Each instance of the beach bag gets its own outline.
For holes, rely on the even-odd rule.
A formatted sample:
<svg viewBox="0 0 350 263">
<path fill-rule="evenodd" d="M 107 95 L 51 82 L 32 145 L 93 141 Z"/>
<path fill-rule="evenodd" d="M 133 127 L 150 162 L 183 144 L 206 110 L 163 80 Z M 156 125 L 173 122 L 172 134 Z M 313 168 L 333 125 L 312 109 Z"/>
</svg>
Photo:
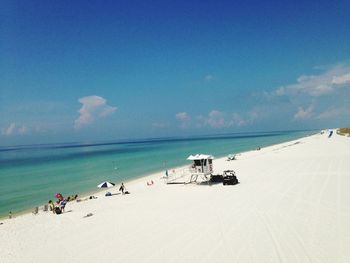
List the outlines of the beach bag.
<svg viewBox="0 0 350 263">
<path fill-rule="evenodd" d="M 62 212 L 60 208 L 59 207 L 55 207 L 55 213 L 57 214 L 61 214 Z"/>
<path fill-rule="evenodd" d="M 107 196 L 111 196 L 113 195 L 109 192 L 108 192 L 104 195 Z"/>
</svg>

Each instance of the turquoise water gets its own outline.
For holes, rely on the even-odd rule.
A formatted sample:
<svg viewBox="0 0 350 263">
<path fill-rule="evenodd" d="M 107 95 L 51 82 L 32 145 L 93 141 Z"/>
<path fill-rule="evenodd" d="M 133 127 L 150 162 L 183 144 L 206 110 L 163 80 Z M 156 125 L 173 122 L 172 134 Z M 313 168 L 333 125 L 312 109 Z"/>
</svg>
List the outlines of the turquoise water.
<svg viewBox="0 0 350 263">
<path fill-rule="evenodd" d="M 212 154 L 217 157 L 254 149 L 303 137 L 313 132 L 281 132 L 246 134 L 236 134 L 195 138 L 159 139 L 129 142 L 122 142 L 98 144 L 64 144 L 6 147 L 0 147 L 0 216 L 7 215 L 10 210 L 14 213 L 46 203 L 50 199 L 54 199 L 54 194 L 59 192 L 65 195 L 88 192 L 96 190 L 96 185 L 106 180 L 118 183 L 169 168 L 187 164 L 186 157 L 191 154 L 202 153 Z"/>
</svg>

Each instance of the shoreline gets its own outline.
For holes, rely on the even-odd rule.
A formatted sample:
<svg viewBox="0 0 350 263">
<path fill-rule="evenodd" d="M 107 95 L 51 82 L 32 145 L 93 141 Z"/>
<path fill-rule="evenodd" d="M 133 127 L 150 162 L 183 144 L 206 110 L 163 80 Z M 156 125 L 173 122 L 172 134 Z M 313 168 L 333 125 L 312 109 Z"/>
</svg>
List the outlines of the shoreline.
<svg viewBox="0 0 350 263">
<path fill-rule="evenodd" d="M 162 173 L 166 172 L 162 170 L 142 175 L 127 180 L 115 182 L 116 186 L 112 188 L 88 191 L 86 192 L 78 193 L 79 198 L 84 199 L 90 196 L 102 194 L 100 192 L 111 191 L 112 193 L 112 189 L 117 189 L 117 185 L 123 182 L 125 186 L 126 185 L 137 183 L 145 179 L 149 180 L 150 179 L 154 179 L 155 176 Z M 299 138 L 284 142 L 265 146 L 260 149 L 265 149 L 267 148 L 285 144 L 291 142 L 301 139 L 316 135 L 320 133 L 320 131 L 315 132 L 309 135 L 305 136 Z M 12 219 L 31 214 L 36 206 L 18 212 L 12 213 Z M 190 165 L 184 165 L 173 167 L 167 169 L 168 171 L 175 170 L 184 169 Z M 234 153 L 237 155 L 243 154 L 256 151 L 256 150 L 252 149 L 246 151 Z M 227 158 L 227 154 L 222 156 L 218 156 L 213 159 L 217 161 Z M 46 203 L 42 203 L 36 207 L 39 207 L 39 212 L 44 212 L 43 207 Z M 10 220 L 7 215 L 0 216 L 0 221 Z"/>
</svg>

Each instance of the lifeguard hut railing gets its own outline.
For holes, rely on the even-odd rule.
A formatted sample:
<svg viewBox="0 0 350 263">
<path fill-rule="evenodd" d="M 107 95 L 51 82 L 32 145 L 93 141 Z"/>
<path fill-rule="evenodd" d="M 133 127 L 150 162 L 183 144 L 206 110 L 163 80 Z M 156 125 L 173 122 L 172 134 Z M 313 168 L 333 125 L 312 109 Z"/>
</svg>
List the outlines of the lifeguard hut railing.
<svg viewBox="0 0 350 263">
<path fill-rule="evenodd" d="M 174 184 L 189 183 L 191 178 L 191 172 L 192 168 L 185 168 L 177 171 L 175 170 L 168 172 L 168 175 L 166 179 L 166 183 L 169 184 Z"/>
</svg>

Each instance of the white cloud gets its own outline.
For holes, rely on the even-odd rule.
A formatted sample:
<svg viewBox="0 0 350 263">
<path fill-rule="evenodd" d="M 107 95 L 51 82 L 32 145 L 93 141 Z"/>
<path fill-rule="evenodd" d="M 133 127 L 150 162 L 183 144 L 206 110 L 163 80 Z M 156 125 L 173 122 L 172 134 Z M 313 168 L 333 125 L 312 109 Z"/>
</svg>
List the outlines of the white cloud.
<svg viewBox="0 0 350 263">
<path fill-rule="evenodd" d="M 210 127 L 217 128 L 221 128 L 226 126 L 230 126 L 225 120 L 224 113 L 221 112 L 217 110 L 213 110 L 208 114 L 208 118 L 205 119 L 205 124 L 209 125 Z"/>
<path fill-rule="evenodd" d="M 9 124 L 9 126 L 5 128 L 3 128 L 1 133 L 6 136 L 19 135 L 23 135 L 28 133 L 29 131 L 29 129 L 24 125 L 19 125 L 13 122 L 14 123 Z"/>
<path fill-rule="evenodd" d="M 335 119 L 342 116 L 346 117 L 348 120 L 350 117 L 350 111 L 349 107 L 340 107 L 336 108 L 331 108 L 327 110 L 320 113 L 316 118 L 316 119 L 323 120 L 323 119 L 330 120 Z"/>
<path fill-rule="evenodd" d="M 243 118 L 243 114 L 233 113 L 227 113 L 216 110 L 213 110 L 209 112 L 207 116 L 200 115 L 197 119 L 199 120 L 200 124 L 201 125 L 196 125 L 199 127 L 203 125 L 206 126 L 217 129 L 221 128 L 238 127 L 248 125 L 248 124 L 253 122 L 253 120 L 257 118 L 256 114 L 252 112 L 245 113 Z"/>
<path fill-rule="evenodd" d="M 334 105 L 339 108 L 344 107 L 346 98 L 347 98 L 350 90 L 350 67 L 342 64 L 338 64 L 327 69 L 322 68 L 323 72 L 319 74 L 309 75 L 301 75 L 296 81 L 296 83 L 283 86 L 280 87 L 271 93 L 266 99 L 273 102 L 273 99 L 279 99 L 276 101 L 280 104 L 281 110 L 290 111 L 295 110 L 295 106 L 302 105 L 312 105 L 308 107 L 299 107 L 293 117 L 292 121 L 301 120 L 325 120 L 329 121 L 332 117 L 340 121 L 340 117 L 344 116 L 343 111 L 335 110 Z M 324 111 L 327 108 L 331 110 Z"/>
<path fill-rule="evenodd" d="M 294 120 L 303 120 L 310 119 L 314 114 L 313 112 L 314 108 L 311 104 L 308 108 L 304 109 L 303 107 L 299 107 L 297 113 L 295 113 L 294 118 Z"/>
<path fill-rule="evenodd" d="M 176 112 L 175 118 L 181 123 L 180 126 L 181 128 L 185 128 L 189 126 L 190 124 L 190 122 L 191 118 L 187 112 L 178 112 L 177 114 Z"/>
<path fill-rule="evenodd" d="M 321 113 L 317 116 L 317 119 L 329 119 L 338 117 L 341 113 L 340 109 L 330 109 L 332 110 L 328 110 Z"/>
<path fill-rule="evenodd" d="M 117 110 L 117 108 L 106 104 L 107 100 L 102 97 L 98 96 L 85 96 L 87 97 L 83 97 L 78 100 L 82 105 L 82 106 L 78 111 L 80 115 L 79 115 L 78 119 L 75 120 L 74 126 L 77 130 L 78 129 L 86 125 L 93 123 L 97 118 L 101 117 L 105 117 L 113 113 Z"/>
<path fill-rule="evenodd" d="M 18 128 L 18 133 L 22 135 L 27 134 L 29 130 L 28 129 L 26 126 L 22 125 L 22 126 Z"/>
<path fill-rule="evenodd" d="M 232 126 L 243 126 L 249 123 L 248 122 L 248 121 L 243 119 L 242 116 L 237 113 L 233 113 L 232 116 L 231 123 L 232 121 Z M 255 113 L 253 114 L 251 114 L 251 119 L 255 119 L 256 117 Z"/>
<path fill-rule="evenodd" d="M 8 127 L 3 129 L 2 132 L 2 134 L 8 136 L 14 134 L 14 133 L 16 129 L 16 125 L 15 123 L 11 123 Z"/>
<path fill-rule="evenodd" d="M 350 84 L 350 73 L 347 74 L 346 74 L 339 76 L 334 76 L 332 80 L 332 84 L 340 85 L 349 84 Z"/>
<path fill-rule="evenodd" d="M 332 93 L 339 88 L 349 87 L 350 81 L 350 67 L 342 65 L 338 65 L 333 67 L 327 71 L 321 74 L 317 75 L 302 75 L 297 79 L 297 83 L 283 86 L 279 88 L 274 93 L 279 96 L 284 95 L 295 95 L 300 93 L 304 93 L 309 95 L 313 97 L 316 97 Z"/>
<path fill-rule="evenodd" d="M 115 107 L 111 107 L 113 106 L 106 105 L 102 111 L 99 115 L 101 117 L 105 117 L 115 112 L 117 108 Z"/>
<path fill-rule="evenodd" d="M 177 120 L 182 121 L 189 121 L 190 119 L 190 117 L 187 112 L 179 112 L 178 114 L 177 112 L 175 116 Z"/>
</svg>

